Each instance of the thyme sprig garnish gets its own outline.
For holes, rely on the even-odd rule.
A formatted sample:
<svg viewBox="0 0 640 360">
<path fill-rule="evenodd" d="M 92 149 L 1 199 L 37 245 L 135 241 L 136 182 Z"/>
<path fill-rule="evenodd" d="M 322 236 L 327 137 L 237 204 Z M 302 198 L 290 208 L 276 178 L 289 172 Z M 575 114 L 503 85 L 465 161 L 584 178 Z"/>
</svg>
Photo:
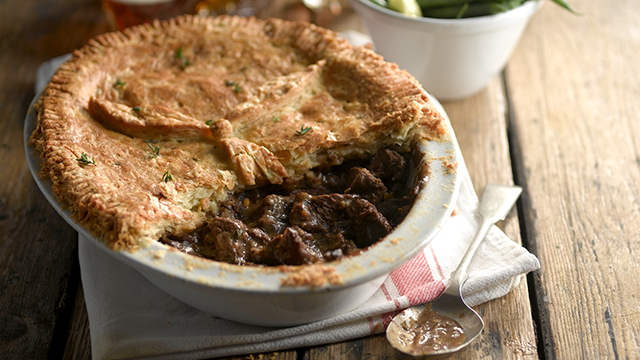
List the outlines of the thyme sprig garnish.
<svg viewBox="0 0 640 360">
<path fill-rule="evenodd" d="M 137 106 L 136 106 L 132 108 L 132 111 L 136 112 L 140 112 L 142 109 L 141 107 Z"/>
<path fill-rule="evenodd" d="M 167 170 L 162 176 L 162 181 L 166 183 L 169 181 L 173 181 L 173 177 L 170 173 L 169 169 L 167 169 Z"/>
<path fill-rule="evenodd" d="M 241 92 L 242 90 L 241 85 L 240 87 L 239 82 L 235 81 L 225 80 L 225 86 L 230 87 L 232 87 L 233 85 L 234 89 L 233 90 L 237 93 Z"/>
<path fill-rule="evenodd" d="M 311 127 L 307 127 L 304 125 L 302 125 L 300 130 L 296 130 L 296 133 L 299 135 L 303 135 L 307 133 L 312 129 Z"/>
<path fill-rule="evenodd" d="M 183 70 L 188 66 L 192 65 L 191 61 L 186 57 L 184 56 L 182 47 L 179 47 L 174 56 L 175 59 L 179 60 L 179 67 Z"/>
<path fill-rule="evenodd" d="M 126 83 L 127 82 L 123 82 L 120 78 L 117 78 L 116 83 L 115 81 L 114 87 L 121 87 L 125 85 Z"/>
<path fill-rule="evenodd" d="M 94 158 L 92 157 L 90 161 L 87 154 L 83 152 L 80 158 L 76 159 L 81 165 L 96 165 L 96 162 Z"/>
<path fill-rule="evenodd" d="M 160 147 L 161 146 L 153 146 L 150 142 L 146 142 L 146 143 L 149 147 L 151 150 L 151 155 L 150 153 L 147 157 L 148 159 L 157 157 L 158 155 L 159 157 Z"/>
<path fill-rule="evenodd" d="M 205 120 L 205 124 L 208 126 L 209 126 L 214 122 L 212 121 L 214 120 L 210 119 L 206 121 Z"/>
<path fill-rule="evenodd" d="M 280 121 L 279 117 L 278 117 L 274 115 L 272 119 L 273 122 L 278 122 Z"/>
</svg>

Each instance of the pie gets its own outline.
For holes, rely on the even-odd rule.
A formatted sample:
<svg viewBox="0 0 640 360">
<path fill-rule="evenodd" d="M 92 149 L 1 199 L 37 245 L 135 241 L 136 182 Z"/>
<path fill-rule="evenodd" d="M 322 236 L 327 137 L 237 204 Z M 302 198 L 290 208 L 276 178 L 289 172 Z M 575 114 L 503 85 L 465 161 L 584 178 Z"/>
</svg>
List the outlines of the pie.
<svg viewBox="0 0 640 360">
<path fill-rule="evenodd" d="M 97 36 L 58 69 L 37 103 L 38 121 L 29 143 L 40 153 L 42 163 L 41 177 L 50 179 L 55 197 L 84 228 L 115 250 L 135 250 L 143 239 L 159 240 L 179 248 L 185 238 L 194 237 L 215 221 L 219 226 L 209 247 L 226 247 L 218 242 L 220 232 L 253 231 L 252 240 L 271 241 L 256 230 L 241 227 L 233 217 L 222 217 L 233 207 L 247 206 L 254 201 L 269 201 L 272 208 L 278 204 L 267 192 L 289 189 L 287 201 L 315 207 L 332 202 L 344 214 L 360 209 L 355 216 L 375 218 L 369 205 L 387 196 L 367 173 L 377 160 L 380 175 L 385 172 L 384 158 L 412 161 L 411 150 L 421 140 L 437 140 L 445 134 L 444 120 L 416 79 L 366 47 L 354 47 L 333 32 L 308 23 L 223 16 L 214 18 L 185 16 L 165 21 L 160 21 Z M 306 262 L 331 259 L 309 246 L 308 233 L 302 225 L 281 230 L 279 245 L 268 248 L 284 259 L 288 256 L 280 250 L 292 247 L 309 252 Z M 339 200 L 334 194 L 309 194 L 300 183 L 318 190 L 332 178 L 331 169 L 342 167 L 348 189 Z M 256 250 L 246 244 L 241 250 L 259 257 Z M 315 180 L 325 179 L 322 186 L 309 185 Z M 231 256 L 240 249 L 231 242 Z M 387 233 L 388 225 L 375 225 Z M 228 260 L 239 264 L 245 260 Z"/>
</svg>

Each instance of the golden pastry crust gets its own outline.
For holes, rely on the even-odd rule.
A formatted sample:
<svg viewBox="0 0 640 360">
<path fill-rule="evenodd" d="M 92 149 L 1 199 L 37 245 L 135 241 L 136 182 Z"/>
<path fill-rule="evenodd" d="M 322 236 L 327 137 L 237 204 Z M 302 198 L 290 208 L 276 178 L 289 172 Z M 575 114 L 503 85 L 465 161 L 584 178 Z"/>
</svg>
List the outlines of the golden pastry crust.
<svg viewBox="0 0 640 360">
<path fill-rule="evenodd" d="M 115 249 L 134 249 L 142 238 L 158 239 L 165 232 L 182 233 L 196 228 L 228 193 L 267 183 L 280 183 L 287 177 L 294 180 L 310 169 L 323 164 L 338 164 L 346 159 L 365 156 L 392 145 L 408 149 L 417 138 L 435 139 L 445 134 L 443 119 L 415 79 L 367 48 L 355 48 L 332 32 L 307 23 L 232 17 L 208 18 L 185 16 L 163 22 L 157 22 L 99 36 L 73 54 L 73 58 L 60 67 L 37 104 L 38 124 L 29 142 L 43 158 L 41 176 L 52 179 L 54 195 L 86 229 Z"/>
</svg>

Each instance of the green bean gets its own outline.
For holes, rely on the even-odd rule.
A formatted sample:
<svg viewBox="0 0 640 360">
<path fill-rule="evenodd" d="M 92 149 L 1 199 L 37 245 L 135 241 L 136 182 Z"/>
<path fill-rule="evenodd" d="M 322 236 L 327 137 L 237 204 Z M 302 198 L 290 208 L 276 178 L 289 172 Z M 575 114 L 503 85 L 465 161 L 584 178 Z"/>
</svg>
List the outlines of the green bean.
<svg viewBox="0 0 640 360">
<path fill-rule="evenodd" d="M 486 0 L 417 0 L 417 2 L 421 8 L 425 9 L 432 8 L 448 7 L 455 6 L 461 6 L 466 3 L 479 2 L 488 1 Z"/>
<path fill-rule="evenodd" d="M 513 9 L 521 5 L 527 1 L 546 1 L 544 0 L 415 0 L 421 9 L 424 17 L 439 18 L 446 18 L 450 19 L 461 18 L 475 17 L 500 13 Z M 575 14 L 580 14 L 571 8 L 566 0 L 550 0 L 563 8 Z M 385 2 L 385 0 L 371 0 L 372 2 L 380 4 Z M 387 3 L 387 8 L 393 8 Z M 403 0 L 407 2 L 413 0 Z"/>
<path fill-rule="evenodd" d="M 490 2 L 478 2 L 476 3 L 467 3 L 460 5 L 445 7 L 422 9 L 424 17 L 437 18 L 446 18 L 450 19 L 475 17 L 495 14 L 506 11 L 502 4 Z"/>
<path fill-rule="evenodd" d="M 574 14 L 578 15 L 579 13 L 571 8 L 569 4 L 566 1 L 562 0 L 552 0 L 553 2 L 569 11 Z"/>
</svg>

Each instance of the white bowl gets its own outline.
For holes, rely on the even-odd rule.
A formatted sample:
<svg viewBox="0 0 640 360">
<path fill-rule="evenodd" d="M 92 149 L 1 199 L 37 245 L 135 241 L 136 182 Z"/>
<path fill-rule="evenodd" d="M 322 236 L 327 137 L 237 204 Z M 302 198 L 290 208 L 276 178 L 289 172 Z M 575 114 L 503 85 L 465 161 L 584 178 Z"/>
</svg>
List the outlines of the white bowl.
<svg viewBox="0 0 640 360">
<path fill-rule="evenodd" d="M 387 61 L 394 62 L 417 78 L 426 90 L 440 100 L 450 100 L 464 98 L 479 91 L 505 67 L 531 16 L 543 5 L 543 1 L 528 1 L 518 8 L 497 15 L 458 19 L 411 18 L 373 3 L 369 0 L 349 0 L 352 6 L 362 18 L 364 25 L 372 39 L 376 52 L 383 56 Z"/>
<path fill-rule="evenodd" d="M 408 216 L 392 233 L 359 255 L 345 258 L 325 264 L 325 268 L 333 269 L 335 275 L 342 279 L 342 284 L 327 283 L 317 287 L 301 286 L 283 286 L 282 281 L 295 272 L 285 272 L 275 267 L 239 266 L 198 258 L 178 251 L 157 241 L 152 241 L 143 245 L 139 252 L 112 251 L 75 222 L 67 211 L 63 210 L 53 195 L 50 181 L 39 178 L 40 157 L 28 144 L 29 137 L 36 125 L 36 115 L 32 105 L 25 119 L 24 137 L 26 157 L 31 172 L 39 188 L 58 213 L 84 238 L 96 244 L 107 253 L 135 269 L 162 290 L 183 302 L 207 313 L 243 323 L 268 326 L 291 326 L 324 319 L 351 311 L 363 303 L 377 291 L 390 272 L 410 260 L 430 242 L 450 215 L 458 193 L 457 172 L 448 170 L 445 166 L 449 163 L 459 161 L 459 150 L 448 119 L 446 125 L 449 132 L 442 141 L 423 143 L 424 158 L 430 165 L 429 180 L 419 194 Z M 322 265 L 311 265 L 293 268 L 299 270 L 322 269 Z M 436 102 L 442 114 L 447 117 L 440 104 Z"/>
</svg>

